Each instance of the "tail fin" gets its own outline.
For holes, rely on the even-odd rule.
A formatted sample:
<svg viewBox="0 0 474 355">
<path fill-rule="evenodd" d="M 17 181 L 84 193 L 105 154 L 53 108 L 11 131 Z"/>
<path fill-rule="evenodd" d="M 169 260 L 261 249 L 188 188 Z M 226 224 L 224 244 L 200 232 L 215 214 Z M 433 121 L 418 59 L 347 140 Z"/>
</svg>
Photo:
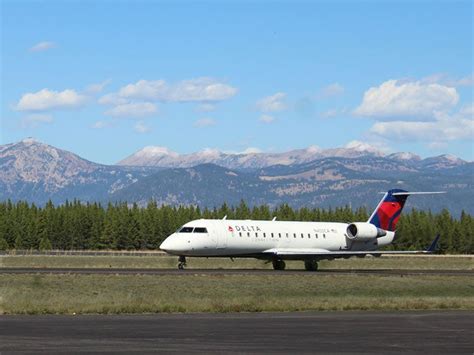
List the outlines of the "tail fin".
<svg viewBox="0 0 474 355">
<path fill-rule="evenodd" d="M 401 213 L 405 203 L 408 196 L 408 192 L 404 190 L 398 189 L 392 189 L 387 192 L 382 199 L 372 214 L 368 221 L 369 223 L 373 224 L 378 228 L 388 231 L 394 231 L 398 222 Z M 396 194 L 398 193 L 404 193 L 402 194 Z"/>
<path fill-rule="evenodd" d="M 399 189 L 390 189 L 384 196 L 370 217 L 368 222 L 374 225 L 378 228 L 388 231 L 395 231 L 397 223 L 398 223 L 402 210 L 409 195 L 433 194 L 446 193 L 444 192 L 410 192 Z"/>
</svg>

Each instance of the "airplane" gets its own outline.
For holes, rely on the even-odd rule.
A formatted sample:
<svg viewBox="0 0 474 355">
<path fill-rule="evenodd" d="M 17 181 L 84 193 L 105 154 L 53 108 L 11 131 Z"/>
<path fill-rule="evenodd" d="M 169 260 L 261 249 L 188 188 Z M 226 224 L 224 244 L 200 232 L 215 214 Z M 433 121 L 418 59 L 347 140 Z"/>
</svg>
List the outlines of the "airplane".
<svg viewBox="0 0 474 355">
<path fill-rule="evenodd" d="M 249 257 L 271 261 L 275 270 L 285 270 L 285 260 L 302 260 L 307 271 L 317 271 L 319 260 L 332 260 L 337 258 L 362 257 L 369 255 L 378 257 L 384 254 L 422 254 L 435 252 L 439 234 L 427 249 L 422 251 L 379 251 L 378 248 L 386 246 L 393 242 L 398 221 L 408 196 L 412 195 L 445 193 L 443 192 L 410 192 L 399 189 L 392 189 L 386 192 L 367 222 L 340 223 L 332 222 L 306 222 L 267 220 L 248 220 L 206 219 L 193 220 L 185 224 L 164 240 L 159 248 L 167 253 L 178 256 L 178 268 L 183 270 L 186 265 L 186 257 Z"/>
</svg>

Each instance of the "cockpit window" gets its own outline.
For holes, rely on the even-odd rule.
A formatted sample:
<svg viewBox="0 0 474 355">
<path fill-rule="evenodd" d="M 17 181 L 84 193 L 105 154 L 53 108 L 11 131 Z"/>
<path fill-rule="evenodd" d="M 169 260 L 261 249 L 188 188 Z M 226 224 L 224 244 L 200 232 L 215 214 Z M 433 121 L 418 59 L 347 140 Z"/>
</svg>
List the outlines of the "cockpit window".
<svg viewBox="0 0 474 355">
<path fill-rule="evenodd" d="M 197 227 L 194 229 L 194 233 L 207 233 L 207 229 L 203 227 Z"/>
<path fill-rule="evenodd" d="M 179 231 L 179 233 L 192 233 L 194 228 L 192 227 L 182 227 Z"/>
</svg>

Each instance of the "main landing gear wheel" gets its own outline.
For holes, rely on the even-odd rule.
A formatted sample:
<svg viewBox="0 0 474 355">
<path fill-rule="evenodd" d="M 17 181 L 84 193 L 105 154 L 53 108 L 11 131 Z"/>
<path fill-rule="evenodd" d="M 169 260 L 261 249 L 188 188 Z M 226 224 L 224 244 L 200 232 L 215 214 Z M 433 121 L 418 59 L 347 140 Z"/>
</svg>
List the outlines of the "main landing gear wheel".
<svg viewBox="0 0 474 355">
<path fill-rule="evenodd" d="M 316 260 L 307 260 L 303 263 L 305 264 L 305 269 L 308 271 L 317 271 L 318 267 L 318 264 Z"/>
<path fill-rule="evenodd" d="M 185 256 L 179 256 L 178 263 L 179 261 L 178 265 L 178 268 L 179 270 L 183 270 L 185 268 L 186 264 L 186 260 Z"/>
<path fill-rule="evenodd" d="M 273 260 L 273 262 L 272 262 L 274 270 L 284 270 L 286 266 L 285 262 L 282 260 Z"/>
</svg>

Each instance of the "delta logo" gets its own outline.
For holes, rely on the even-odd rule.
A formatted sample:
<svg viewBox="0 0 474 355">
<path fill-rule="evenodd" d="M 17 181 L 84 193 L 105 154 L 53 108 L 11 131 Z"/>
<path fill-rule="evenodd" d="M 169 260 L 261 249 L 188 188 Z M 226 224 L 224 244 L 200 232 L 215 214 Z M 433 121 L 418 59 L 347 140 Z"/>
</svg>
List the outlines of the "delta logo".
<svg viewBox="0 0 474 355">
<path fill-rule="evenodd" d="M 238 231 L 251 232 L 257 232 L 261 231 L 260 227 L 256 226 L 238 226 L 239 225 L 232 227 L 233 226 L 228 226 L 228 231 L 230 232 L 234 232 L 234 230 Z"/>
</svg>

